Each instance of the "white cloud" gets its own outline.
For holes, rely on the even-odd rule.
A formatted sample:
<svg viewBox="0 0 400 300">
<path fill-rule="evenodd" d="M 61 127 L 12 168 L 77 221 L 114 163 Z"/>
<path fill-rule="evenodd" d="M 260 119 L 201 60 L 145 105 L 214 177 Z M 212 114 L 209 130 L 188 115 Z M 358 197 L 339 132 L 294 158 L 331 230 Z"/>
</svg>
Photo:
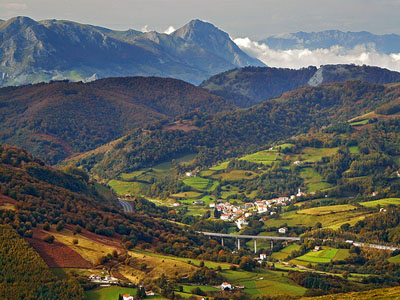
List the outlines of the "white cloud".
<svg viewBox="0 0 400 300">
<path fill-rule="evenodd" d="M 314 50 L 304 49 L 278 50 L 270 49 L 267 45 L 253 41 L 246 37 L 233 40 L 241 49 L 250 55 L 256 57 L 269 66 L 274 67 L 279 67 L 292 68 L 296 69 L 312 65 L 317 66 L 328 64 L 345 64 L 368 65 L 381 67 L 397 71 L 400 71 L 400 53 L 394 53 L 389 55 L 379 53 L 375 51 L 368 50 L 363 46 L 357 46 L 353 49 L 347 50 L 339 46 L 334 46 L 328 49 L 318 49 Z"/>
<path fill-rule="evenodd" d="M 140 31 L 145 32 L 149 32 L 150 31 L 148 25 L 146 25 L 140 29 L 142 30 Z"/>
<path fill-rule="evenodd" d="M 28 8 L 28 5 L 24 3 L 16 3 L 10 2 L 8 3 L 0 4 L 0 7 L 4 8 L 8 10 L 15 11 L 24 10 Z"/>
<path fill-rule="evenodd" d="M 176 29 L 172 26 L 169 26 L 164 32 L 165 34 L 169 34 L 173 33 Z"/>
</svg>

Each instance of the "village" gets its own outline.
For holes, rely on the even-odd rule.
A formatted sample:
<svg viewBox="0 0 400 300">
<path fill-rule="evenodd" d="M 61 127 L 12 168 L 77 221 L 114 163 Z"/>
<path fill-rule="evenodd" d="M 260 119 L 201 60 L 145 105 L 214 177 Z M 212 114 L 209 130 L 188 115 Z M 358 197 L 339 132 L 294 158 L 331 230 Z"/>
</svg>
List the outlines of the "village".
<svg viewBox="0 0 400 300">
<path fill-rule="evenodd" d="M 280 197 L 272 199 L 267 200 L 263 200 L 247 203 L 240 206 L 234 205 L 230 203 L 223 200 L 217 200 L 216 203 L 210 203 L 209 206 L 212 209 L 216 210 L 218 213 L 219 219 L 226 221 L 232 221 L 237 225 L 238 229 L 242 229 L 244 226 L 248 225 L 247 218 L 254 214 L 267 214 L 272 215 L 276 214 L 276 212 L 279 206 L 286 206 L 290 200 L 293 200 L 297 197 L 307 195 L 299 189 L 297 194 L 289 197 Z M 194 201 L 194 204 L 196 205 L 203 204 L 198 201 Z M 286 233 L 286 231 L 280 229 L 279 233 Z"/>
</svg>

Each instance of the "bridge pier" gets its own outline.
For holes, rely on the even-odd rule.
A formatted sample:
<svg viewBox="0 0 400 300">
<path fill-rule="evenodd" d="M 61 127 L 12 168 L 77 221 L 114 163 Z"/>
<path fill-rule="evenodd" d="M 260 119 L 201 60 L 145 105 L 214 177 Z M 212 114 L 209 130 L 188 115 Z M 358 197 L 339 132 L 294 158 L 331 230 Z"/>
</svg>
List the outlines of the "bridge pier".
<svg viewBox="0 0 400 300">
<path fill-rule="evenodd" d="M 223 248 L 224 246 L 224 238 L 221 238 L 221 244 Z"/>
<path fill-rule="evenodd" d="M 254 239 L 254 253 L 257 253 L 257 241 L 258 240 Z"/>
<path fill-rule="evenodd" d="M 273 248 L 273 240 L 271 240 L 271 251 Z"/>
<path fill-rule="evenodd" d="M 240 250 L 240 240 L 241 239 L 237 238 L 237 249 Z"/>
</svg>

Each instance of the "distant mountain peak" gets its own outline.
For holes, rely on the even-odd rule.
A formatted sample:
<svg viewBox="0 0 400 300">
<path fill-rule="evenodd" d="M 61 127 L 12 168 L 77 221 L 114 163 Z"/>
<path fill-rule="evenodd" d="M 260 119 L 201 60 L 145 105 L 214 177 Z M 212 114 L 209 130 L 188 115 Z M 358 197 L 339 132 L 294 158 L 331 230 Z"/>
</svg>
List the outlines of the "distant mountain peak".
<svg viewBox="0 0 400 300">
<path fill-rule="evenodd" d="M 230 38 L 228 34 L 210 23 L 198 19 L 194 19 L 171 34 L 171 36 L 180 38 L 190 43 L 196 44 L 205 49 L 218 55 L 234 65 L 243 67 L 244 66 L 266 66 L 262 62 L 249 56 L 240 49 Z"/>
</svg>

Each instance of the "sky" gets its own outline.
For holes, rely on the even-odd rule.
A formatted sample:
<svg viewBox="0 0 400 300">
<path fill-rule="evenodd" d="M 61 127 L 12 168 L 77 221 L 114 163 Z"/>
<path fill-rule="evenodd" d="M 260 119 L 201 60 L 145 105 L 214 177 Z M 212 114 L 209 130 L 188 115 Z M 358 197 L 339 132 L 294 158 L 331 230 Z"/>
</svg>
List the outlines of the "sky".
<svg viewBox="0 0 400 300">
<path fill-rule="evenodd" d="M 132 29 L 144 31 L 154 30 L 161 32 L 170 33 L 193 19 L 199 19 L 210 22 L 229 34 L 242 50 L 259 59 L 269 66 L 295 68 L 306 67 L 310 65 L 319 66 L 323 64 L 352 63 L 372 65 L 400 71 L 400 53 L 384 55 L 359 47 L 346 51 L 337 46 L 330 49 L 275 51 L 257 42 L 271 35 L 276 34 L 303 31 L 307 32 L 334 29 L 345 31 L 367 31 L 377 34 L 395 33 L 400 35 L 400 0 L 234 0 L 45 0 L 0 0 L 0 20 L 20 15 L 28 16 L 36 20 L 51 19 L 63 19 L 121 30 Z"/>
<path fill-rule="evenodd" d="M 49 19 L 64 19 L 108 27 L 114 29 L 145 29 L 163 32 L 169 27 L 177 28 L 196 18 L 209 21 L 230 34 L 233 38 L 248 37 L 254 40 L 259 40 L 273 34 L 302 31 L 318 31 L 328 29 L 337 29 L 347 31 L 359 31 L 364 30 L 379 34 L 386 33 L 400 33 L 400 19 L 398 13 L 400 9 L 400 0 L 253 0 L 107 0 L 0 0 L 0 19 L 7 19 L 14 16 L 21 15 L 28 16 L 36 20 Z"/>
</svg>

